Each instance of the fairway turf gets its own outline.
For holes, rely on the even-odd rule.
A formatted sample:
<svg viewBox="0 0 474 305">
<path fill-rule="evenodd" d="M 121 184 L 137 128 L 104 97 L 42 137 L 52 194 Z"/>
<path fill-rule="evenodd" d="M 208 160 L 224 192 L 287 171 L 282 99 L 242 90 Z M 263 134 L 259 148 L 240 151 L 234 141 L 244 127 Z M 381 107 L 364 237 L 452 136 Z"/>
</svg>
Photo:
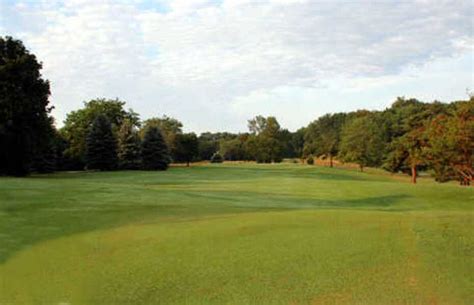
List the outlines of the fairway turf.
<svg viewBox="0 0 474 305">
<path fill-rule="evenodd" d="M 0 305 L 13 304 L 165 304 L 474 304 L 474 252 L 473 219 L 474 189 L 453 184 L 438 184 L 429 179 L 421 179 L 419 184 L 411 185 L 403 178 L 375 173 L 370 174 L 340 169 L 298 165 L 229 165 L 223 164 L 172 168 L 165 172 L 96 172 L 61 173 L 23 178 L 0 177 Z"/>
</svg>

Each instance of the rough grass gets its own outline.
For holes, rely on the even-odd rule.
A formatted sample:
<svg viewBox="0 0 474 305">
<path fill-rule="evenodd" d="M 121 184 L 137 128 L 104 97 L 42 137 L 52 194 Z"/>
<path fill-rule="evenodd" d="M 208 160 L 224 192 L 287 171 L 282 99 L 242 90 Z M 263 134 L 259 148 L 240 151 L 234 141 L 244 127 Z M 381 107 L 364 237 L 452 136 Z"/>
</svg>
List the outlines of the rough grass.
<svg viewBox="0 0 474 305">
<path fill-rule="evenodd" d="M 473 304 L 474 260 L 473 212 L 474 190 L 451 184 L 438 184 L 424 178 L 415 186 L 386 175 L 360 173 L 353 171 L 287 164 L 277 165 L 223 165 L 173 168 L 164 172 L 64 173 L 26 178 L 0 178 L 0 304 L 332 304 Z"/>
</svg>

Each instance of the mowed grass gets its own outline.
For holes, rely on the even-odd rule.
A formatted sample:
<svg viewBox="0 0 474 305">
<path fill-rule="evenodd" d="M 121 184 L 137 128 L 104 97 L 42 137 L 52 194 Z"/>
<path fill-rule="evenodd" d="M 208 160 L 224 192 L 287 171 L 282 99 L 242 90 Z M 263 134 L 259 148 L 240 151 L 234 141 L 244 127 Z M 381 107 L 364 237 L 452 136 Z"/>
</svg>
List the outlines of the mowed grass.
<svg viewBox="0 0 474 305">
<path fill-rule="evenodd" d="M 455 184 L 438 184 L 428 179 L 420 179 L 419 185 L 410 185 L 407 180 L 375 173 L 369 174 L 346 170 L 296 165 L 224 165 L 171 168 L 163 172 L 62 173 L 21 178 L 0 178 L 0 304 L 280 304 L 474 304 L 474 189 L 460 187 Z"/>
</svg>

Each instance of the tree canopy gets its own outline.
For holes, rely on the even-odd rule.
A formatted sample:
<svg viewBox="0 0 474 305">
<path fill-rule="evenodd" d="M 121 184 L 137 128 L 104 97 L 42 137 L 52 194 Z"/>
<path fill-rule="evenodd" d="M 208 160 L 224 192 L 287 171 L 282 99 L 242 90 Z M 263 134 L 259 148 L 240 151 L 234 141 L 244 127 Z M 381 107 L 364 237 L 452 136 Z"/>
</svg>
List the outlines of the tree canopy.
<svg viewBox="0 0 474 305">
<path fill-rule="evenodd" d="M 20 41 L 10 37 L 0 38 L 0 148 L 0 174 L 15 175 L 25 175 L 31 172 L 49 172 L 55 170 L 83 170 L 86 164 L 89 169 L 111 170 L 117 168 L 117 161 L 121 169 L 166 169 L 171 161 L 188 163 L 200 160 L 250 160 L 262 163 L 280 162 L 285 158 L 307 158 L 307 163 L 319 164 L 315 158 L 328 159 L 332 168 L 334 158 L 338 161 L 358 164 L 361 170 L 367 167 L 381 167 L 389 171 L 410 174 L 414 183 L 419 172 L 424 171 L 431 174 L 440 182 L 457 179 L 464 185 L 471 184 L 474 176 L 473 162 L 474 140 L 474 97 L 465 100 L 442 103 L 438 101 L 426 103 L 413 98 L 398 97 L 391 106 L 381 111 L 358 110 L 354 112 L 326 114 L 295 131 L 282 128 L 275 117 L 258 115 L 247 121 L 248 132 L 239 133 L 223 132 L 205 132 L 198 136 L 193 133 L 183 133 L 183 124 L 177 119 L 164 115 L 153 117 L 142 123 L 137 113 L 130 109 L 126 110 L 124 101 L 117 99 L 97 98 L 84 103 L 83 108 L 68 113 L 62 129 L 56 130 L 50 113 L 52 108 L 49 104 L 49 82 L 43 79 L 40 72 L 42 66 Z"/>
<path fill-rule="evenodd" d="M 189 167 L 189 163 L 195 159 L 198 155 L 198 139 L 195 133 L 186 133 L 184 134 L 178 134 L 176 138 L 175 151 L 174 156 L 175 154 L 175 161 L 181 162 L 185 162 Z"/>
<path fill-rule="evenodd" d="M 70 112 L 67 116 L 62 129 L 61 128 L 61 133 L 69 145 L 65 152 L 65 155 L 70 158 L 75 160 L 79 164 L 84 164 L 86 147 L 86 138 L 93 121 L 100 115 L 105 116 L 111 124 L 113 132 L 116 133 L 125 120 L 129 120 L 134 126 L 138 126 L 140 121 L 138 115 L 131 110 L 124 110 L 125 102 L 118 99 L 113 100 L 102 98 L 98 98 L 84 103 L 84 108 Z"/>
<path fill-rule="evenodd" d="M 48 81 L 43 79 L 40 72 L 42 65 L 37 61 L 36 56 L 30 53 L 25 47 L 22 42 L 11 37 L 0 37 L 0 160 L 0 174 L 19 175 L 26 175 L 31 172 L 34 160 L 41 162 L 51 152 L 50 147 L 53 143 L 54 129 L 52 125 L 53 121 L 50 115 L 52 109 L 49 105 L 50 86 Z"/>
<path fill-rule="evenodd" d="M 330 166 L 333 167 L 333 158 L 338 154 L 341 130 L 347 115 L 344 113 L 337 113 L 335 114 L 328 114 L 321 117 L 308 125 L 304 138 L 305 142 L 304 151 L 306 155 L 310 154 L 319 157 L 328 158 L 330 162 Z"/>
<path fill-rule="evenodd" d="M 344 125 L 341 131 L 341 138 L 338 156 L 343 162 L 353 162 L 359 165 L 361 172 L 365 166 L 377 167 L 381 165 L 383 156 L 382 152 L 384 151 L 385 147 L 383 140 L 382 130 L 376 118 L 377 114 L 372 114 L 355 118 Z"/>
</svg>

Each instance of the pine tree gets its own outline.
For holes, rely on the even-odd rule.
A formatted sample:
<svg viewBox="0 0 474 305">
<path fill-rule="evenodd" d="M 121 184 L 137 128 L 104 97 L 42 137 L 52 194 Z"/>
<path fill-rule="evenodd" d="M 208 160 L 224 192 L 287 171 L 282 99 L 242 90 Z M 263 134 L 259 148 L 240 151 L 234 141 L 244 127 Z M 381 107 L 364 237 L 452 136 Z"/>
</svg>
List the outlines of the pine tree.
<svg viewBox="0 0 474 305">
<path fill-rule="evenodd" d="M 122 124 L 118 133 L 118 154 L 119 164 L 120 168 L 125 169 L 136 169 L 140 168 L 141 157 L 140 146 L 140 139 L 138 133 L 134 128 L 133 123 L 129 120 L 125 120 Z"/>
<path fill-rule="evenodd" d="M 147 129 L 142 144 L 142 167 L 147 170 L 166 170 L 170 161 L 170 157 L 167 145 L 160 131 L 157 127 L 153 126 Z"/>
<path fill-rule="evenodd" d="M 92 125 L 88 134 L 86 144 L 87 144 L 86 151 L 86 161 L 88 169 L 113 170 L 117 168 L 117 145 L 115 137 L 113 133 L 110 121 L 103 115 L 97 116 Z"/>
</svg>

